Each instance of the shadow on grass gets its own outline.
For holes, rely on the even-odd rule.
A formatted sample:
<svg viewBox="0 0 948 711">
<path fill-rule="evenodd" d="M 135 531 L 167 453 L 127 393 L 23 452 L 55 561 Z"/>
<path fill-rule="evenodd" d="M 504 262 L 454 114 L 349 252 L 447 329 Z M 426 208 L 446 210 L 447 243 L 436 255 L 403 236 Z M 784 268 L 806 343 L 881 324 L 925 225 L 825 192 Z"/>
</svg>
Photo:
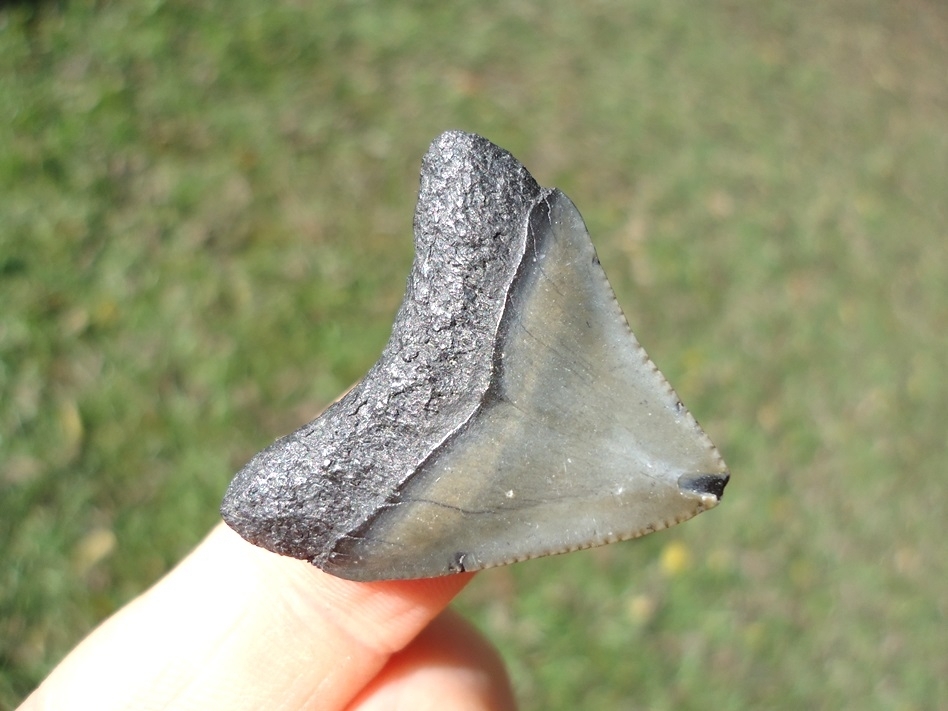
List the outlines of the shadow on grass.
<svg viewBox="0 0 948 711">
<path fill-rule="evenodd" d="M 67 4 L 67 0 L 0 0 L 0 12 L 9 9 L 19 8 L 26 12 L 30 13 L 28 19 L 33 20 L 37 19 L 42 10 L 49 9 L 63 10 Z"/>
<path fill-rule="evenodd" d="M 20 24 L 28 37 L 32 37 L 45 14 L 52 12 L 56 13 L 64 11 L 67 5 L 67 0 L 0 0 L 0 17 L 9 10 L 16 23 Z"/>
<path fill-rule="evenodd" d="M 61 7 L 66 5 L 65 0 L 0 0 L 0 10 L 10 7 L 27 7 L 37 9 L 46 6 L 54 6 Z"/>
</svg>

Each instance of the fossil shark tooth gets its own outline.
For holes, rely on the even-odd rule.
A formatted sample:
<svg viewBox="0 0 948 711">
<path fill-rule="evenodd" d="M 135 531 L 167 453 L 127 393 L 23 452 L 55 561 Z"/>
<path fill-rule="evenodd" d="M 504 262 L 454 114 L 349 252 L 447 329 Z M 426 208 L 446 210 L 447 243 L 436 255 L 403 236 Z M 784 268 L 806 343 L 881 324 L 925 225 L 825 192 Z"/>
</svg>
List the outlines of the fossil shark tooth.
<svg viewBox="0 0 948 711">
<path fill-rule="evenodd" d="M 636 537 L 679 523 L 717 504 L 730 475 L 720 455 L 632 334 L 604 274 L 579 212 L 562 192 L 541 188 L 513 156 L 480 136 L 450 130 L 434 141 L 424 158 L 414 224 L 416 257 L 389 343 L 365 378 L 317 419 L 258 453 L 233 479 L 222 505 L 222 516 L 243 538 L 278 553 L 304 559 L 335 575 L 359 581 L 429 577 L 489 567 Z"/>
</svg>

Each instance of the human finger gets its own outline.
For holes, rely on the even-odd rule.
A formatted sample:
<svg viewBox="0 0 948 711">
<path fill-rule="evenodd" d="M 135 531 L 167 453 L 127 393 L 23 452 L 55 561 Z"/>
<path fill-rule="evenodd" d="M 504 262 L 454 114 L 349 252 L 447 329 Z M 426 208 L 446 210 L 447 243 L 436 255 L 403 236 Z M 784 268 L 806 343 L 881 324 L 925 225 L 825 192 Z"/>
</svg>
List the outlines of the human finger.
<svg viewBox="0 0 948 711">
<path fill-rule="evenodd" d="M 191 554 L 155 586 L 114 615 L 82 642 L 25 702 L 20 711 L 57 710 L 96 708 L 105 711 L 152 709 L 328 709 L 343 709 L 395 654 L 405 648 L 468 582 L 470 574 L 423 580 L 358 583 L 333 577 L 305 562 L 278 556 L 249 544 L 221 524 Z"/>
</svg>

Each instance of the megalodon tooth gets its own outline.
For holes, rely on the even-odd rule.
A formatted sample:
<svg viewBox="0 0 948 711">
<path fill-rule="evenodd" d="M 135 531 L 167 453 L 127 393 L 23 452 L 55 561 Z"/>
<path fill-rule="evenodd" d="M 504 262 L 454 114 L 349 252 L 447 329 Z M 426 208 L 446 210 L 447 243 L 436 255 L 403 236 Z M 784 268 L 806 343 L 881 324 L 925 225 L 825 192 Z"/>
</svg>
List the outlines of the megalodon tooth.
<svg viewBox="0 0 948 711">
<path fill-rule="evenodd" d="M 562 191 L 542 188 L 512 155 L 480 136 L 450 130 L 434 140 L 424 158 L 414 224 L 415 260 L 389 342 L 365 378 L 315 420 L 258 453 L 233 479 L 220 509 L 226 522 L 248 541 L 278 553 L 307 560 L 333 575 L 360 581 L 419 578 L 480 569 L 637 537 L 679 523 L 717 504 L 730 475 L 720 454 L 632 334 L 604 273 L 578 210 Z"/>
</svg>

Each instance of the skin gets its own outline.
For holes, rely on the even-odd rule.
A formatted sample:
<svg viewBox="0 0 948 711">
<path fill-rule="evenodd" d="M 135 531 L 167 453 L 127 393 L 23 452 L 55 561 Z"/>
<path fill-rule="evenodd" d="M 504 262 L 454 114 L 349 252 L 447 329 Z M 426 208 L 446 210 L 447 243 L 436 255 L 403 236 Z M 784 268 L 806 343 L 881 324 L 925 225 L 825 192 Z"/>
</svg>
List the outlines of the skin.
<svg viewBox="0 0 948 711">
<path fill-rule="evenodd" d="M 281 557 L 248 544 L 221 524 L 187 558 L 153 587 L 102 624 L 71 653 L 21 706 L 20 711 L 61 710 L 94 708 L 101 711 L 223 709 L 335 710 L 514 709 L 515 704 L 506 672 L 495 650 L 465 621 L 445 607 L 470 579 L 470 574 L 411 581 L 356 583 L 331 576 L 302 561 Z"/>
</svg>

